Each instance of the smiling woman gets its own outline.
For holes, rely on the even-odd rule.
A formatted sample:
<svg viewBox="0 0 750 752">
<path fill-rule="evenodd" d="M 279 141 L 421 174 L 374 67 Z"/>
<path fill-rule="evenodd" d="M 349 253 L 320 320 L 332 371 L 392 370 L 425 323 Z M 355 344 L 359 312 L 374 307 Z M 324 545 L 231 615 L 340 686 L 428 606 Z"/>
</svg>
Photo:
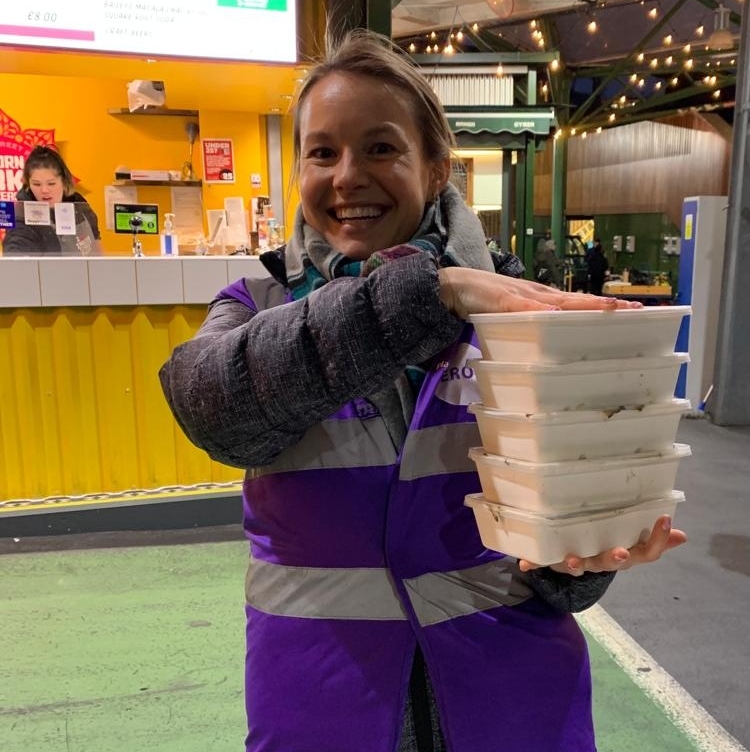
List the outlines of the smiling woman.
<svg viewBox="0 0 750 752">
<path fill-rule="evenodd" d="M 461 379 L 451 391 L 440 387 L 446 373 L 468 373 L 467 360 L 479 352 L 477 336 L 467 317 L 472 313 L 631 307 L 611 299 L 567 293 L 515 278 L 523 269 L 514 257 L 489 251 L 478 219 L 448 180 L 452 137 L 439 101 L 420 71 L 386 38 L 358 30 L 334 45 L 302 86 L 296 107 L 295 140 L 301 203 L 288 246 L 261 256 L 273 279 L 240 280 L 218 293 L 197 336 L 177 348 L 160 372 L 162 387 L 177 420 L 191 440 L 218 461 L 246 469 L 244 525 L 252 553 L 246 581 L 248 752 L 324 749 L 328 752 L 445 752 L 495 752 L 499 749 L 594 752 L 589 664 L 584 638 L 569 612 L 588 607 L 603 594 L 617 569 L 650 561 L 685 538 L 662 519 L 642 548 L 614 549 L 585 559 L 574 555 L 546 568 L 485 549 L 464 498 L 481 487 L 468 451 L 482 442 L 469 404 L 477 399 L 473 378 Z"/>
<path fill-rule="evenodd" d="M 424 156 L 421 136 L 412 113 L 413 107 L 406 94 L 399 90 L 389 91 L 370 77 L 346 73 L 332 73 L 313 88 L 303 101 L 299 111 L 300 132 L 302 136 L 299 176 L 300 194 L 306 221 L 319 229 L 331 245 L 350 258 L 365 259 L 377 250 L 393 246 L 411 235 L 423 216 L 425 205 L 433 201 L 444 186 L 449 172 L 449 160 L 447 155 L 443 162 L 430 162 Z M 361 96 L 370 102 L 383 119 L 383 123 L 373 127 L 370 117 L 358 106 Z M 308 127 L 315 123 L 315 131 Z"/>
</svg>

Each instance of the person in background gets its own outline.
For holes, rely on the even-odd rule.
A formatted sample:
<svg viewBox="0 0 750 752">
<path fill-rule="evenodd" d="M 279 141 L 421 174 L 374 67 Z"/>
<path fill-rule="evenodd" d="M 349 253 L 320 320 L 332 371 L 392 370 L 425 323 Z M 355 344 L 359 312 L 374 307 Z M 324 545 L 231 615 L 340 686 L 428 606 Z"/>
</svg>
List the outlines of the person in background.
<svg viewBox="0 0 750 752">
<path fill-rule="evenodd" d="M 534 257 L 534 277 L 537 282 L 559 289 L 563 289 L 564 285 L 564 269 L 562 261 L 557 255 L 555 241 L 551 237 L 540 240 L 538 244 Z"/>
<path fill-rule="evenodd" d="M 609 267 L 608 262 L 604 254 L 600 239 L 596 238 L 592 247 L 586 258 L 588 267 L 589 283 L 589 292 L 594 295 L 601 296 L 604 282 L 608 274 Z"/>
<path fill-rule="evenodd" d="M 615 548 L 587 559 L 572 555 L 547 568 L 485 549 L 464 498 L 481 487 L 467 449 L 482 443 L 469 403 L 479 400 L 467 360 L 480 354 L 475 332 L 467 320 L 472 313 L 630 308 L 627 302 L 559 291 L 518 277 L 520 265 L 495 264 L 479 221 L 448 180 L 454 140 L 438 98 L 413 62 L 385 37 L 359 29 L 335 44 L 302 83 L 295 108 L 294 143 L 300 204 L 289 244 L 260 256 L 271 277 L 239 280 L 218 294 L 196 336 L 177 347 L 159 372 L 166 399 L 185 434 L 217 461 L 244 469 L 244 527 L 251 548 L 246 583 L 246 696 L 248 752 L 521 752 L 595 752 L 587 644 L 571 612 L 589 607 L 603 594 L 618 570 L 653 561 L 686 538 L 661 517 L 645 541 L 631 549 Z"/>
<path fill-rule="evenodd" d="M 72 174 L 61 156 L 55 149 L 45 146 L 37 146 L 29 153 L 24 165 L 22 187 L 16 195 L 16 201 L 35 201 L 46 202 L 52 208 L 56 203 L 75 202 L 76 235 L 56 235 L 53 218 L 51 225 L 26 225 L 22 217 L 17 216 L 17 226 L 7 231 L 3 243 L 3 255 L 53 254 L 58 255 L 95 255 L 100 253 L 100 233 L 97 216 L 81 194 L 75 191 Z"/>
</svg>

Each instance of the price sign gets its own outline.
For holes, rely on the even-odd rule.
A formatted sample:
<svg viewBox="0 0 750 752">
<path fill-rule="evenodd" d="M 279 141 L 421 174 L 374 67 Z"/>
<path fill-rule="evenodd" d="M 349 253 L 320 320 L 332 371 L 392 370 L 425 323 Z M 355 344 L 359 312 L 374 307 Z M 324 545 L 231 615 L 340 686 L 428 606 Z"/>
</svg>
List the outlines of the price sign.
<svg viewBox="0 0 750 752">
<path fill-rule="evenodd" d="M 0 44 L 46 47 L 192 58 L 204 58 L 277 62 L 297 62 L 297 36 L 296 3 L 291 0 L 182 0 L 170 3 L 135 0 L 77 0 L 65 3 L 48 0 L 3 0 L 0 15 Z M 221 30 L 207 34 L 206 30 Z"/>
</svg>

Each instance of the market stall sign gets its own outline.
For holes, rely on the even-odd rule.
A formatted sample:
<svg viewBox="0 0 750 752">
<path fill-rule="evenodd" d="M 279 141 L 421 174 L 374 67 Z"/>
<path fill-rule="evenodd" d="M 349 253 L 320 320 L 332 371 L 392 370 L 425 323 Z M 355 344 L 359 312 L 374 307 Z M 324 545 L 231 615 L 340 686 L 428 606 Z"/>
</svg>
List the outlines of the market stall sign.
<svg viewBox="0 0 750 752">
<path fill-rule="evenodd" d="M 446 112 L 450 127 L 454 133 L 463 132 L 475 133 L 488 132 L 497 134 L 504 133 L 519 134 L 525 132 L 537 135 L 547 135 L 556 123 L 553 109 L 530 111 L 512 111 L 500 113 L 454 112 Z"/>
</svg>

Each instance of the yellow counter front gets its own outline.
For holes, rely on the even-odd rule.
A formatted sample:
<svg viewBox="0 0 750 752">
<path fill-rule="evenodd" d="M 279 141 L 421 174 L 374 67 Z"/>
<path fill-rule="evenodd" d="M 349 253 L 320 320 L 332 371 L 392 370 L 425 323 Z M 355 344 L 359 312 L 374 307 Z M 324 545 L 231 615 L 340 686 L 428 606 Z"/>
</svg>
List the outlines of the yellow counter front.
<svg viewBox="0 0 750 752">
<path fill-rule="evenodd" d="M 0 258 L 0 351 L 4 365 L 0 373 L 0 504 L 10 509 L 13 500 L 48 500 L 49 505 L 62 496 L 74 503 L 76 497 L 184 489 L 200 484 L 225 484 L 240 481 L 243 472 L 213 462 L 187 441 L 173 420 L 162 394 L 156 373 L 174 347 L 194 334 L 205 316 L 206 305 L 219 289 L 239 278 L 267 276 L 257 257 L 36 258 Z"/>
</svg>

